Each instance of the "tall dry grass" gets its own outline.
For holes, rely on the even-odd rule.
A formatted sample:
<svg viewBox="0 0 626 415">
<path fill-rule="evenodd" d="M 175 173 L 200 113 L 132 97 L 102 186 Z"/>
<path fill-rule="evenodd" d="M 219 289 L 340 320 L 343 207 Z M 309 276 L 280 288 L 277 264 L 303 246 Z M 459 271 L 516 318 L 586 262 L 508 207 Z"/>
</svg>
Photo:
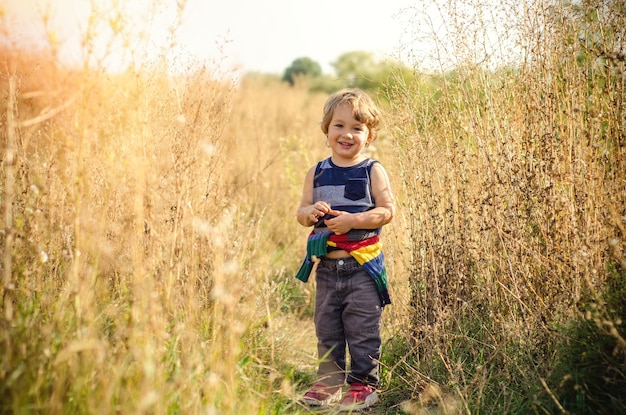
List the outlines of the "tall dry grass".
<svg viewBox="0 0 626 415">
<path fill-rule="evenodd" d="M 310 313 L 311 290 L 294 283 L 292 276 L 301 260 L 303 231 L 293 218 L 306 168 L 324 149 L 318 122 L 324 97 L 307 94 L 305 89 L 278 85 L 266 86 L 253 80 L 222 81 L 202 67 L 171 76 L 162 64 L 111 75 L 88 67 L 71 71 L 60 66 L 54 56 L 5 50 L 2 76 L 3 100 L 2 180 L 4 229 L 2 235 L 3 271 L 0 370 L 0 411 L 6 413 L 257 413 L 294 394 L 294 372 L 285 355 L 313 366 L 311 330 L 304 327 L 299 345 L 288 332 L 301 323 L 281 320 L 280 311 L 290 310 L 299 315 Z"/>
<path fill-rule="evenodd" d="M 410 270 L 409 328 L 406 333 L 412 348 L 398 366 L 406 366 L 420 391 L 443 387 L 448 395 L 434 394 L 422 401 L 453 401 L 451 412 L 543 413 L 573 410 L 584 414 L 625 407 L 618 391 L 626 384 L 623 374 L 626 350 L 619 306 L 623 302 L 626 184 L 624 59 L 623 30 L 626 19 L 623 2 L 529 2 L 493 5 L 471 2 L 437 2 L 453 37 L 446 50 L 459 60 L 451 71 L 418 76 L 417 82 L 391 91 L 394 137 L 399 164 L 395 175 L 401 179 L 407 252 L 404 260 Z M 586 362 L 607 377 L 585 379 L 579 367 L 562 367 L 562 363 L 584 362 L 595 346 L 562 329 L 585 313 L 614 347 L 603 359 Z M 488 49 L 489 20 L 499 19 L 509 28 L 493 51 Z M 497 68 L 498 46 L 518 45 L 509 65 Z M 589 339 L 595 332 L 591 328 L 583 337 Z"/>
</svg>

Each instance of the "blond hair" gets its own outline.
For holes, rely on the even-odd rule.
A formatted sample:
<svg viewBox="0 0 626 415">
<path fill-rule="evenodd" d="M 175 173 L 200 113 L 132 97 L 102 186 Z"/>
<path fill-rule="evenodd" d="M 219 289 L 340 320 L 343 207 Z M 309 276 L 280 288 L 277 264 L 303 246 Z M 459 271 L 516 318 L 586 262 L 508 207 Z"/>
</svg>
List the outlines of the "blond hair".
<svg viewBox="0 0 626 415">
<path fill-rule="evenodd" d="M 321 123 L 321 129 L 324 134 L 328 134 L 329 126 L 333 116 L 334 111 L 341 105 L 348 104 L 352 107 L 352 116 L 358 121 L 366 125 L 369 131 L 369 138 L 368 143 L 376 139 L 381 118 L 381 112 L 370 96 L 360 89 L 351 88 L 338 91 L 329 97 L 324 106 L 324 111 Z"/>
</svg>

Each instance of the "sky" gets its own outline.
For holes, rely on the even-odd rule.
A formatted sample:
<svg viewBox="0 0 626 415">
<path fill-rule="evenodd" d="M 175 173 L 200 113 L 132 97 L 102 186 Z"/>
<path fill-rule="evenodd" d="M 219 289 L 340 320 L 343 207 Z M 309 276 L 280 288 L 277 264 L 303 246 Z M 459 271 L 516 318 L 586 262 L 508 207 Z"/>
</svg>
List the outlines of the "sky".
<svg viewBox="0 0 626 415">
<path fill-rule="evenodd" d="M 88 26 L 89 12 L 95 7 L 99 23 L 94 37 L 97 50 L 103 51 L 107 45 L 111 46 L 107 66 L 121 65 L 125 49 L 127 59 L 129 49 L 135 51 L 135 56 L 154 56 L 159 53 L 166 53 L 174 59 L 189 59 L 236 70 L 281 74 L 296 58 L 307 57 L 319 63 L 326 74 L 332 72 L 332 63 L 343 53 L 354 51 L 365 51 L 381 57 L 392 57 L 408 62 L 406 36 L 410 31 L 406 8 L 416 1 L 404 0 L 368 1 L 354 0 L 70 0 L 0 0 L 0 15 L 12 25 L 11 36 L 17 42 L 47 41 L 59 47 L 59 56 L 68 61 L 80 61 L 80 38 Z M 117 26 L 131 29 L 125 44 L 119 38 L 111 44 L 110 39 Z M 42 16 L 48 12 L 50 23 L 46 29 L 42 24 Z M 177 15 L 177 4 L 184 3 L 182 13 Z M 173 38 L 169 30 L 172 26 L 176 28 Z"/>
</svg>

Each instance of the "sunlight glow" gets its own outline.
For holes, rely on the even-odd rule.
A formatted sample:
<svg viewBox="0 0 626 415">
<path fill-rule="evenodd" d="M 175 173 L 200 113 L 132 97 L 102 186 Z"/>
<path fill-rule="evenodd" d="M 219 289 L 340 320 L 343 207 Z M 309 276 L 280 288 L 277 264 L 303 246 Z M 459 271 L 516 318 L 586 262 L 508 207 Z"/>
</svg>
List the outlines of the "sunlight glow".
<svg viewBox="0 0 626 415">
<path fill-rule="evenodd" d="M 209 2 L 202 0 L 180 0 L 176 2 L 159 0 L 8 0 L 5 15 L 6 22 L 17 30 L 5 35 L 12 42 L 32 48 L 50 47 L 63 62 L 81 66 L 85 61 L 110 70 L 121 70 L 127 66 L 160 58 L 184 67 L 189 62 L 200 63 L 207 66 L 273 73 L 280 73 L 297 58 L 308 57 L 319 62 L 325 72 L 331 71 L 331 62 L 343 53 L 356 50 L 361 50 L 390 57 L 398 54 L 400 39 L 403 29 L 398 20 L 398 13 L 408 1 L 375 4 L 364 7 L 361 2 L 351 0 L 339 2 L 324 0 L 315 3 L 280 0 Z"/>
</svg>

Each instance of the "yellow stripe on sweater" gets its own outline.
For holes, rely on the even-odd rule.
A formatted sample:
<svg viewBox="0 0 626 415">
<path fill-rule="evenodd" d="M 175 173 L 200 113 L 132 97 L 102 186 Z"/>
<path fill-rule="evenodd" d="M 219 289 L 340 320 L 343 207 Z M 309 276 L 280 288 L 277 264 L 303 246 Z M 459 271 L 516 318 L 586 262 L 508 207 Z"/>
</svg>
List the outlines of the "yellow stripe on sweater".
<svg viewBox="0 0 626 415">
<path fill-rule="evenodd" d="M 361 265 L 377 257 L 381 253 L 382 249 L 382 242 L 377 242 L 377 243 L 360 248 L 349 253 L 357 260 L 357 262 Z"/>
</svg>

